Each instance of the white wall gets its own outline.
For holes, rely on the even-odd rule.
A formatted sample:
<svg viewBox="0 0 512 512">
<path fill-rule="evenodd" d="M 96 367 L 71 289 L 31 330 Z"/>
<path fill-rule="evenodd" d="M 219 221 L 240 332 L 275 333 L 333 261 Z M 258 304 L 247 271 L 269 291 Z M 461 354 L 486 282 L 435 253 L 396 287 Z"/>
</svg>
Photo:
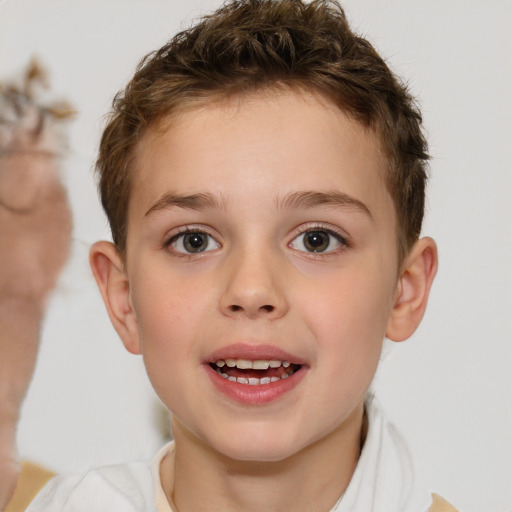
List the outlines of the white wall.
<svg viewBox="0 0 512 512">
<path fill-rule="evenodd" d="M 403 431 L 433 487 L 465 512 L 510 512 L 512 508 L 512 218 L 512 51 L 511 40 L 512 4 L 509 0 L 429 0 L 351 0 L 343 2 L 355 27 L 366 34 L 399 73 L 409 79 L 413 91 L 420 95 L 433 156 L 428 212 L 424 232 L 439 241 L 441 264 L 426 319 L 412 340 L 396 346 L 377 377 L 376 386 L 381 401 Z M 95 192 L 91 171 L 103 116 L 115 92 L 125 83 L 142 54 L 161 45 L 188 19 L 220 3 L 215 0 L 0 0 L 0 77 L 16 72 L 36 53 L 50 70 L 53 88 L 67 97 L 81 113 L 71 128 L 70 155 L 62 162 L 75 217 L 74 254 L 49 311 L 37 370 L 24 410 L 18 437 L 22 454 L 62 472 L 79 471 L 95 465 L 150 456 L 161 441 L 154 422 L 155 401 L 140 360 L 125 353 L 108 321 L 87 266 L 87 245 L 109 235 Z"/>
</svg>

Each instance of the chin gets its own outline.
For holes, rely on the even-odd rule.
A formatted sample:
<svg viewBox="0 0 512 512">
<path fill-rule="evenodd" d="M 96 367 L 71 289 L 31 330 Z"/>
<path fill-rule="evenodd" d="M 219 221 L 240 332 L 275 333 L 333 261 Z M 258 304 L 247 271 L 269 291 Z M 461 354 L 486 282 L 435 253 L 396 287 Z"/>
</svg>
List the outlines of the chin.
<svg viewBox="0 0 512 512">
<path fill-rule="evenodd" d="M 272 433 L 261 431 L 254 434 L 242 431 L 234 435 L 230 435 L 222 439 L 215 440 L 211 440 L 210 446 L 219 453 L 224 456 L 235 461 L 258 462 L 276 462 L 285 460 L 302 450 L 305 447 L 299 442 L 293 442 L 289 435 L 281 435 L 275 436 L 275 431 Z"/>
</svg>

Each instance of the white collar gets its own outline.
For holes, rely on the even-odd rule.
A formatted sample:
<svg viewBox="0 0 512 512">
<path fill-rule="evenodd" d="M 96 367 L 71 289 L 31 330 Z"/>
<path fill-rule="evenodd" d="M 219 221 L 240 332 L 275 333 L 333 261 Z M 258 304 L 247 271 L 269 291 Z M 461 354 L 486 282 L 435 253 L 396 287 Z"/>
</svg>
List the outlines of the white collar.
<svg viewBox="0 0 512 512">
<path fill-rule="evenodd" d="M 359 461 L 349 484 L 344 494 L 331 512 L 426 512 L 432 502 L 432 496 L 415 469 L 412 457 L 404 440 L 393 424 L 388 421 L 374 398 L 370 397 L 366 404 L 366 413 L 368 417 L 368 431 Z"/>
</svg>

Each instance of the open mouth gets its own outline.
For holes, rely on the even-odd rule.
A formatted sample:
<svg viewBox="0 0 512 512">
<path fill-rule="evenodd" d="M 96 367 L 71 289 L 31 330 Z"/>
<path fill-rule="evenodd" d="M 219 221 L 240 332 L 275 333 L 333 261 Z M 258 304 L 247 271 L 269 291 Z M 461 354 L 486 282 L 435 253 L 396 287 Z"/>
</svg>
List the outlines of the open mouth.
<svg viewBox="0 0 512 512">
<path fill-rule="evenodd" d="M 234 359 L 221 359 L 214 362 L 209 362 L 210 367 L 222 377 L 232 382 L 236 382 L 240 384 L 256 386 L 265 385 L 288 378 L 301 368 L 302 365 L 279 360 L 262 360 Z"/>
</svg>

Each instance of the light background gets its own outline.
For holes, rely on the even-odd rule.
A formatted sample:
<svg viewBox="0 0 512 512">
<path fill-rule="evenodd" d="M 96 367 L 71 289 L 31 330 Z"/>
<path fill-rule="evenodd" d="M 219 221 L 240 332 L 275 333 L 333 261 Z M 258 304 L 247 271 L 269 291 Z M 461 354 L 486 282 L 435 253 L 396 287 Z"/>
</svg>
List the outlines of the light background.
<svg viewBox="0 0 512 512">
<path fill-rule="evenodd" d="M 434 488 L 464 512 L 512 512 L 512 229 L 512 97 L 512 2 L 508 0 L 348 0 L 343 3 L 355 28 L 370 38 L 395 71 L 409 80 L 412 90 L 420 96 L 433 157 L 425 233 L 434 237 L 440 246 L 440 268 L 424 323 L 410 341 L 396 346 L 378 374 L 375 385 L 381 402 L 406 436 L 417 459 Z M 21 454 L 62 472 L 81 471 L 96 465 L 150 457 L 161 442 L 155 419 L 156 401 L 144 373 L 140 359 L 125 353 L 108 321 L 87 264 L 88 245 L 109 235 L 95 192 L 92 169 L 103 117 L 115 92 L 125 84 L 141 56 L 162 44 L 187 21 L 220 3 L 213 0 L 0 0 L 0 78 L 19 72 L 34 53 L 50 70 L 53 90 L 68 98 L 81 113 L 71 127 L 70 153 L 63 161 L 64 179 L 69 189 L 75 221 L 73 256 L 52 302 L 44 330 L 38 367 L 23 412 L 19 433 Z"/>
</svg>

